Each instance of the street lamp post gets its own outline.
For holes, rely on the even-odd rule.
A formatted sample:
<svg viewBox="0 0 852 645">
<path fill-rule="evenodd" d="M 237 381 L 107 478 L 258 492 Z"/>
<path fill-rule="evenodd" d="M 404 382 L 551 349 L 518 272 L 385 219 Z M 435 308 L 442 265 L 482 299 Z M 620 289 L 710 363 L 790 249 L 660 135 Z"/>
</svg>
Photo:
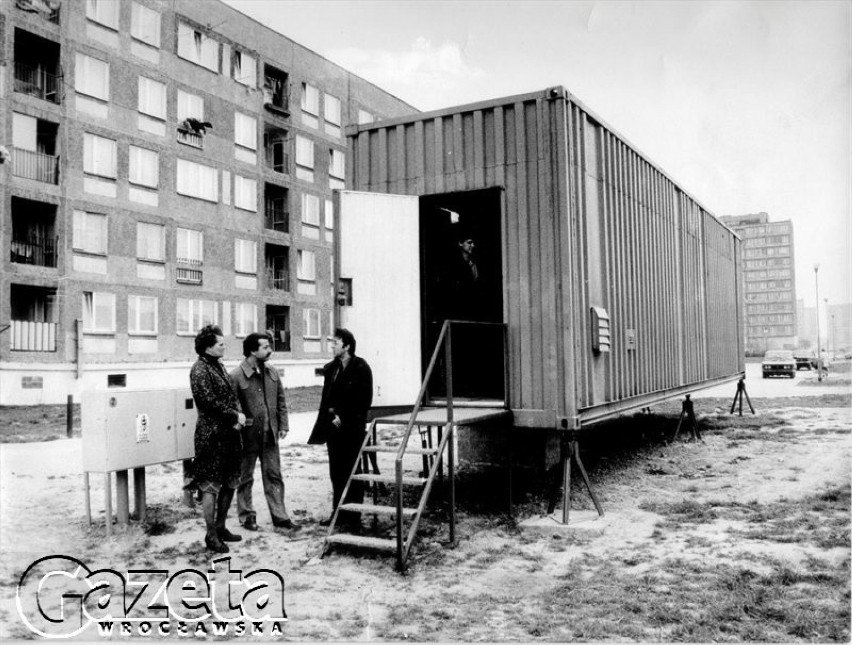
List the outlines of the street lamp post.
<svg viewBox="0 0 852 645">
<path fill-rule="evenodd" d="M 822 369 L 821 346 L 820 334 L 819 313 L 818 277 L 819 263 L 815 263 L 814 266 L 815 277 L 816 305 L 816 320 L 817 342 L 817 363 L 818 381 L 822 382 Z"/>
</svg>

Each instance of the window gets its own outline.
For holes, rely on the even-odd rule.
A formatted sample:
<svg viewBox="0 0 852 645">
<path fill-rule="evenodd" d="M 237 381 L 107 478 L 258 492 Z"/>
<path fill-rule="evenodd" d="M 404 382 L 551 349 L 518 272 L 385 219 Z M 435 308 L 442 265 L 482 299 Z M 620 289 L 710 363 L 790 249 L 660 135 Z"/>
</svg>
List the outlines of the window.
<svg viewBox="0 0 852 645">
<path fill-rule="evenodd" d="M 119 9 L 122 3 L 111 0 L 86 0 L 86 14 L 87 18 L 93 21 L 116 30 L 118 29 L 119 19 Z"/>
<path fill-rule="evenodd" d="M 257 81 L 257 63 L 255 58 L 246 52 L 240 51 L 234 51 L 233 56 L 233 77 L 235 81 L 252 88 L 256 87 Z"/>
<path fill-rule="evenodd" d="M 107 254 L 108 227 L 107 216 L 104 214 L 92 213 L 81 211 L 74 211 L 73 228 L 73 250 L 103 255 Z"/>
<path fill-rule="evenodd" d="M 239 208 L 257 213 L 257 183 L 255 179 L 246 178 L 235 174 L 234 179 L 234 205 Z"/>
<path fill-rule="evenodd" d="M 84 172 L 91 174 L 114 179 L 116 176 L 116 141 L 102 137 L 89 133 L 84 133 Z"/>
<path fill-rule="evenodd" d="M 314 165 L 314 145 L 313 141 L 305 137 L 296 134 L 296 164 L 313 169 Z"/>
<path fill-rule="evenodd" d="M 303 82 L 302 87 L 301 110 L 315 116 L 319 116 L 319 91 L 317 88 Z"/>
<path fill-rule="evenodd" d="M 253 150 L 257 150 L 257 120 L 253 117 L 239 112 L 235 112 L 235 144 Z"/>
<path fill-rule="evenodd" d="M 371 113 L 362 109 L 358 109 L 358 124 L 368 124 L 374 122 L 375 118 Z"/>
<path fill-rule="evenodd" d="M 345 178 L 345 154 L 339 150 L 329 149 L 329 175 L 336 178 L 343 179 Z"/>
<path fill-rule="evenodd" d="M 311 282 L 316 281 L 315 264 L 315 252 L 306 250 L 298 250 L 298 271 L 297 276 L 299 280 Z"/>
<path fill-rule="evenodd" d="M 152 188 L 157 188 L 158 184 L 158 153 L 154 151 L 131 145 L 129 148 L 129 182 Z"/>
<path fill-rule="evenodd" d="M 312 308 L 305 308 L 303 311 L 304 338 L 317 338 L 321 337 L 320 310 Z"/>
<path fill-rule="evenodd" d="M 109 101 L 109 63 L 78 53 L 75 58 L 75 88 L 76 92 L 105 101 Z"/>
<path fill-rule="evenodd" d="M 194 300 L 177 298 L 176 311 L 177 316 L 176 325 L 176 330 L 178 334 L 194 334 L 205 325 L 218 323 L 218 310 L 217 303 L 213 301 L 203 300 Z"/>
<path fill-rule="evenodd" d="M 179 194 L 215 202 L 218 200 L 218 189 L 217 172 L 215 168 L 178 158 L 177 163 L 177 185 L 176 189 Z"/>
<path fill-rule="evenodd" d="M 236 303 L 235 312 L 235 335 L 238 337 L 244 337 L 253 332 L 257 331 L 257 307 L 249 303 Z"/>
<path fill-rule="evenodd" d="M 235 271 L 240 273 L 257 274 L 257 243 L 253 241 L 240 239 L 235 239 Z"/>
<path fill-rule="evenodd" d="M 131 36 L 136 39 L 146 44 L 156 48 L 160 48 L 161 18 L 159 13 L 134 1 L 132 4 L 131 25 Z"/>
<path fill-rule="evenodd" d="M 185 23 L 181 22 L 178 25 L 178 42 L 177 55 L 184 59 L 202 66 L 214 72 L 219 72 L 219 43 Z"/>
<path fill-rule="evenodd" d="M 325 202 L 325 227 L 330 230 L 334 228 L 334 209 L 333 200 L 328 200 L 328 198 Z"/>
<path fill-rule="evenodd" d="M 165 227 L 157 224 L 137 222 L 137 258 L 142 260 L 161 261 L 165 261 Z"/>
<path fill-rule="evenodd" d="M 162 120 L 166 120 L 166 85 L 140 75 L 138 85 L 138 111 L 142 113 Z"/>
<path fill-rule="evenodd" d="M 178 263 L 197 265 L 203 264 L 203 233 L 197 230 L 177 228 L 176 233 L 176 259 Z"/>
<path fill-rule="evenodd" d="M 115 294 L 102 292 L 83 292 L 83 330 L 87 332 L 104 333 L 114 333 L 115 329 Z"/>
<path fill-rule="evenodd" d="M 302 219 L 303 223 L 314 226 L 319 227 L 320 223 L 320 202 L 318 196 L 305 193 L 302 193 L 301 197 L 302 213 Z"/>
<path fill-rule="evenodd" d="M 188 118 L 194 118 L 200 121 L 204 121 L 204 101 L 200 96 L 186 92 L 182 90 L 178 89 L 177 94 L 177 119 L 179 123 Z"/>
<path fill-rule="evenodd" d="M 341 125 L 341 104 L 340 99 L 332 95 L 325 94 L 324 109 L 325 129 L 327 133 L 333 136 L 339 137 L 341 133 L 340 127 Z"/>
<path fill-rule="evenodd" d="M 158 331 L 158 299 L 152 296 L 128 295 L 128 331 L 131 334 L 146 335 L 156 335 Z"/>
</svg>

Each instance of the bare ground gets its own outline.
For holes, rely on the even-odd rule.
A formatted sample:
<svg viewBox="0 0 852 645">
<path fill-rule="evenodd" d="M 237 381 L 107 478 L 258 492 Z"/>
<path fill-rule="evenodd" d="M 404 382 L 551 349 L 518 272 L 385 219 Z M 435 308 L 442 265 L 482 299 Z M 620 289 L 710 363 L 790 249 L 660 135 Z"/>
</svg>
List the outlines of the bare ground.
<svg viewBox="0 0 852 645">
<path fill-rule="evenodd" d="M 638 416 L 601 427 L 584 444 L 583 457 L 606 517 L 564 528 L 528 527 L 522 522 L 545 513 L 550 480 L 544 473 L 516 473 L 516 519 L 505 515 L 504 472 L 464 472 L 459 478 L 457 544 L 448 544 L 444 513 L 438 504 L 428 517 L 405 574 L 396 573 L 390 556 L 336 551 L 320 560 L 324 531 L 316 521 L 328 514 L 330 496 L 324 447 L 288 445 L 282 451 L 290 511 L 305 527 L 298 533 L 272 529 L 258 489 L 254 492 L 262 530 L 232 548 L 232 567 L 248 570 L 269 566 L 286 578 L 286 640 L 439 641 L 850 641 L 850 417 L 848 396 L 754 399 L 759 415 L 729 416 L 727 399 L 701 401 L 703 441 L 670 441 L 680 404 L 664 407 L 661 414 Z M 149 519 L 143 527 L 136 522 L 105 539 L 102 479 L 93 479 L 94 526 L 84 523 L 78 439 L 3 446 L 0 519 L 0 639 L 30 637 L 18 615 L 13 596 L 19 576 L 34 559 L 56 553 L 71 554 L 94 568 L 206 568 L 210 560 L 201 543 L 203 524 L 199 510 L 180 505 L 181 472 L 177 463 L 148 468 Z M 575 513 L 592 505 L 576 480 Z"/>
</svg>

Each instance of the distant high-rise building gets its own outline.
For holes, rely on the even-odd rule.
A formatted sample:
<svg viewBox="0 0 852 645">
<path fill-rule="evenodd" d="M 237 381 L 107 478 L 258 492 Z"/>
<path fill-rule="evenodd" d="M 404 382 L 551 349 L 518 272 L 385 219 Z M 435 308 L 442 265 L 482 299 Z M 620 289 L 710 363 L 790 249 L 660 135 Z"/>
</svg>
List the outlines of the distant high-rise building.
<svg viewBox="0 0 852 645">
<path fill-rule="evenodd" d="M 719 219 L 744 239 L 743 263 L 745 307 L 745 345 L 747 354 L 758 355 L 769 349 L 795 349 L 798 345 L 793 234 L 792 221 L 770 222 L 767 213 L 762 213 L 734 216 L 724 216 Z"/>
<path fill-rule="evenodd" d="M 325 340 L 334 328 L 334 189 L 342 188 L 351 167 L 344 130 L 347 125 L 412 114 L 414 107 L 218 0 L 21 0 L 0 3 L 0 106 L 0 242 L 6 247 L 0 263 L 0 404 L 58 402 L 89 389 L 186 386 L 195 333 L 206 323 L 220 324 L 225 334 L 229 362 L 241 358 L 243 337 L 257 329 L 270 331 L 287 386 L 316 385 L 315 370 L 332 356 Z"/>
</svg>

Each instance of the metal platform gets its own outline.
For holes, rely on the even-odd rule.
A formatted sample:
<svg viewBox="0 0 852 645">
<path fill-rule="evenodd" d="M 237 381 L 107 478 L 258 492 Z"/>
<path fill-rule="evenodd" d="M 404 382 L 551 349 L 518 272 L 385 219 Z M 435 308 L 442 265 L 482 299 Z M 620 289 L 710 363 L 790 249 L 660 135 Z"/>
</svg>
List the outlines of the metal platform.
<svg viewBox="0 0 852 645">
<path fill-rule="evenodd" d="M 472 425 L 486 421 L 511 418 L 512 412 L 504 408 L 460 407 L 453 407 L 453 423 L 458 426 Z M 418 426 L 439 426 L 448 424 L 448 409 L 444 407 L 422 408 L 418 413 L 414 423 Z M 380 424 L 408 425 L 411 418 L 411 413 L 402 413 L 377 418 L 375 423 Z"/>
</svg>

